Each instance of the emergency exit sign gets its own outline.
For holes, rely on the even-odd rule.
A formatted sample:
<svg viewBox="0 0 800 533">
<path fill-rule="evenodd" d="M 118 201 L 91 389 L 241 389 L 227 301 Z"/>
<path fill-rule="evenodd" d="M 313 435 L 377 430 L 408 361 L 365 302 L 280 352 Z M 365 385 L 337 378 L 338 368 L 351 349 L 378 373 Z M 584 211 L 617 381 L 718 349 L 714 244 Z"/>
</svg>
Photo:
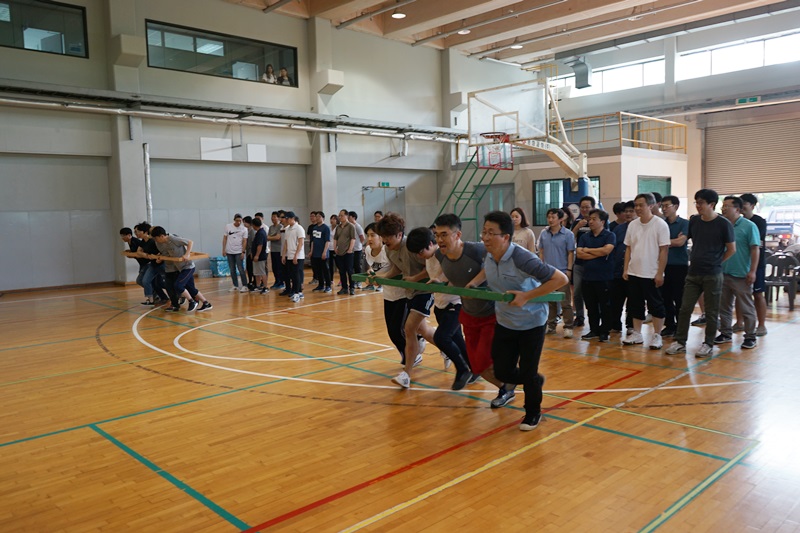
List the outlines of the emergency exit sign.
<svg viewBox="0 0 800 533">
<path fill-rule="evenodd" d="M 379 182 L 378 186 L 381 187 L 390 187 L 390 183 L 388 182 Z"/>
<path fill-rule="evenodd" d="M 761 97 L 759 96 L 754 96 L 752 97 L 748 97 L 738 98 L 736 101 L 736 105 L 744 105 L 749 104 L 760 103 L 761 101 Z"/>
</svg>

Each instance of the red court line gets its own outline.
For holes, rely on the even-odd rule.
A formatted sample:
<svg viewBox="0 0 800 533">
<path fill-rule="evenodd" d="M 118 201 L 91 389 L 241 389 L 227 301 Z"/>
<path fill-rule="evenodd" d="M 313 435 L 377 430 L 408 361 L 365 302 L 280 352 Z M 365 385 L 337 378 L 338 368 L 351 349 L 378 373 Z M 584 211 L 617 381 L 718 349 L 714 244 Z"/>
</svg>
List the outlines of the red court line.
<svg viewBox="0 0 800 533">
<path fill-rule="evenodd" d="M 457 444 L 411 463 L 402 467 L 335 493 L 279 516 L 245 530 L 241 533 L 252 533 L 263 530 L 301 515 L 309 511 L 347 496 L 373 485 L 425 464 L 454 451 L 518 425 L 519 421 L 497 427 L 490 431 L 463 442 Z M 603 389 L 637 375 L 643 370 L 634 370 L 629 374 L 596 388 Z M 543 410 L 547 412 L 572 402 L 569 399 Z M 587 392 L 579 395 L 571 400 L 579 399 L 595 393 Z"/>
</svg>

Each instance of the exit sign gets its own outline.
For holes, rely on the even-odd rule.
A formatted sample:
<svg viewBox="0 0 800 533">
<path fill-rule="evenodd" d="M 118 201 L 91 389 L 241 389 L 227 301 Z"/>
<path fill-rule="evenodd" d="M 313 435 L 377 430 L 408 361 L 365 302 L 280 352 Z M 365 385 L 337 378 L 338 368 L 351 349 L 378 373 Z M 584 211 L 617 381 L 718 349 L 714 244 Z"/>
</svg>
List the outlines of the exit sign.
<svg viewBox="0 0 800 533">
<path fill-rule="evenodd" d="M 759 96 L 752 96 L 754 97 L 750 97 L 738 98 L 736 101 L 736 105 L 742 105 L 760 103 L 761 101 L 761 97 Z"/>
<path fill-rule="evenodd" d="M 390 187 L 390 183 L 388 182 L 379 182 L 379 187 Z"/>
</svg>

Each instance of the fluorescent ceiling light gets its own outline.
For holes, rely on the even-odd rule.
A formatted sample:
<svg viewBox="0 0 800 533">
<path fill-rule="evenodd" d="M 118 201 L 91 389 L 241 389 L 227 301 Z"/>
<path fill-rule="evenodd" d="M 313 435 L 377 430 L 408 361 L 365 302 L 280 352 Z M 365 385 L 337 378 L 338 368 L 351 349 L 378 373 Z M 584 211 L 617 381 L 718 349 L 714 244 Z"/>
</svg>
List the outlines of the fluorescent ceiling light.
<svg viewBox="0 0 800 533">
<path fill-rule="evenodd" d="M 510 49 L 518 50 L 523 48 L 523 45 L 517 44 L 515 44 L 510 46 Z"/>
<path fill-rule="evenodd" d="M 471 30 L 468 29 L 458 30 L 457 34 L 462 35 L 467 35 L 471 33 Z"/>
<path fill-rule="evenodd" d="M 391 17 L 395 19 L 402 19 L 406 17 L 406 14 L 402 13 L 399 9 L 397 9 L 392 13 Z"/>
</svg>

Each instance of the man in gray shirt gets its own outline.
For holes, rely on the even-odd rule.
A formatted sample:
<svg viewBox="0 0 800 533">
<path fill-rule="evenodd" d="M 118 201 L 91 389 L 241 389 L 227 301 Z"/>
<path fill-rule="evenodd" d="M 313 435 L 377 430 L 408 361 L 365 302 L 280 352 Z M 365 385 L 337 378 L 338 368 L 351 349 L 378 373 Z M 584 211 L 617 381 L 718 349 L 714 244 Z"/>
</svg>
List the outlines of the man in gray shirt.
<svg viewBox="0 0 800 533">
<path fill-rule="evenodd" d="M 167 284 L 172 305 L 164 310 L 172 312 L 180 311 L 179 296 L 187 290 L 189 298 L 188 312 L 194 311 L 197 307 L 199 301 L 203 303 L 197 311 L 202 312 L 212 308 L 211 303 L 207 301 L 201 292 L 195 287 L 193 278 L 195 266 L 190 257 L 193 242 L 173 235 L 168 235 L 163 227 L 156 226 L 151 229 L 151 235 L 157 245 L 160 255 L 148 257 L 158 262 L 165 261 L 165 265 Z"/>
<path fill-rule="evenodd" d="M 267 238 L 270 248 L 270 256 L 272 269 L 275 280 L 270 289 L 284 289 L 286 280 L 285 267 L 281 260 L 281 253 L 283 241 L 282 236 L 283 225 L 281 225 L 280 214 L 286 214 L 274 210 L 271 214 L 272 224 L 268 227 Z"/>
<path fill-rule="evenodd" d="M 339 221 L 334 233 L 335 249 L 336 256 L 335 259 L 337 267 L 339 271 L 342 288 L 337 294 L 342 295 L 348 294 L 355 295 L 355 287 L 352 280 L 352 276 L 354 272 L 353 261 L 353 251 L 357 237 L 355 228 L 348 220 L 348 210 L 341 210 L 338 217 Z"/>
</svg>

